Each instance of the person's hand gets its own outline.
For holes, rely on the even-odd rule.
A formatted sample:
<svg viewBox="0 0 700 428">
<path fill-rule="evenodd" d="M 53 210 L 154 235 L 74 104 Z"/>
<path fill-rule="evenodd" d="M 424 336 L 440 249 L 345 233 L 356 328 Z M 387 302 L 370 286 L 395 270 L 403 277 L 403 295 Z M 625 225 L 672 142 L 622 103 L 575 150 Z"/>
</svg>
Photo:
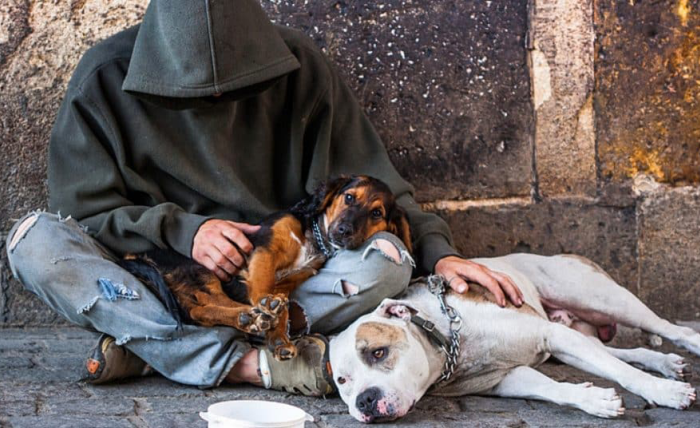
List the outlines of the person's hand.
<svg viewBox="0 0 700 428">
<path fill-rule="evenodd" d="M 522 292 L 520 290 L 507 275 L 493 271 L 485 266 L 454 256 L 448 256 L 439 260 L 435 266 L 435 273 L 441 275 L 446 279 L 453 290 L 459 293 L 465 293 L 469 288 L 466 281 L 472 281 L 480 284 L 486 288 L 494 295 L 499 306 L 504 307 L 506 304 L 505 295 L 507 295 L 509 300 L 517 306 L 521 306 L 523 302 Z"/>
<path fill-rule="evenodd" d="M 245 266 L 244 254 L 248 254 L 253 250 L 253 246 L 246 236 L 259 230 L 260 226 L 224 220 L 213 219 L 205 222 L 201 225 L 193 239 L 192 258 L 197 262 L 211 271 L 222 281 L 227 282 Z"/>
</svg>

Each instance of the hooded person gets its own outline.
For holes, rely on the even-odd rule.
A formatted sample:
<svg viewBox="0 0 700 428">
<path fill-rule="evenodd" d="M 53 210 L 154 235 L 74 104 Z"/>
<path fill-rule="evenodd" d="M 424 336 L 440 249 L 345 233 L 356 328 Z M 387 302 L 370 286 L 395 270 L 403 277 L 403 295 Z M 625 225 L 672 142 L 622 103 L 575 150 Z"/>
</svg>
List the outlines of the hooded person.
<svg viewBox="0 0 700 428">
<path fill-rule="evenodd" d="M 251 348 L 234 329 L 188 326 L 176 335 L 173 323 L 160 303 L 143 286 L 112 262 L 117 255 L 167 247 L 198 261 L 195 242 L 200 231 L 213 219 L 227 222 L 245 232 L 269 213 L 288 207 L 312 192 L 321 181 L 344 174 L 365 174 L 386 181 L 409 217 L 418 270 L 432 273 L 438 260 L 457 257 L 447 224 L 435 215 L 422 212 L 414 200 L 412 187 L 397 174 L 378 135 L 331 63 L 305 35 L 295 30 L 272 24 L 256 0 L 151 0 L 141 24 L 114 35 L 88 50 L 74 72 L 51 134 L 48 165 L 49 210 L 60 215 L 34 214 L 19 222 L 8 239 L 8 250 L 13 271 L 26 286 L 73 323 L 109 334 L 100 340 L 93 359 L 93 379 L 110 379 L 143 371 L 144 364 L 120 364 L 131 368 L 104 373 L 106 354 L 137 355 L 166 377 L 179 382 L 203 386 L 217 386 Z M 300 288 L 299 302 L 306 302 L 304 317 L 312 331 L 327 333 L 338 329 L 406 287 L 412 270 L 408 262 L 400 266 L 377 256 L 377 269 L 362 269 L 392 286 L 370 287 L 355 296 L 341 295 L 331 289 L 338 280 L 324 277 L 324 269 Z M 112 301 L 93 291 L 105 286 L 104 278 L 119 291 L 132 290 L 138 298 Z M 75 264 L 49 263 L 55 252 L 82 261 Z M 34 235 L 36 242 L 49 241 L 53 244 L 22 255 Z M 332 386 L 320 382 L 313 394 L 327 393 Z M 263 378 L 265 386 L 286 388 L 278 382 Z M 64 219 L 60 214 L 79 220 L 80 226 Z"/>
<path fill-rule="evenodd" d="M 412 198 L 412 187 L 397 174 L 378 135 L 327 58 L 301 32 L 272 24 L 256 0 L 155 0 L 150 3 L 140 26 L 133 27 L 96 45 L 86 53 L 74 73 L 54 127 L 49 148 L 49 211 L 70 214 L 90 229 L 90 234 L 117 254 L 169 247 L 190 258 L 194 236 L 202 223 L 212 218 L 254 223 L 270 213 L 293 205 L 326 179 L 343 174 L 367 174 L 387 183 L 409 215 L 419 267 L 430 272 L 438 259 L 455 253 L 447 224 L 436 215 L 423 213 Z"/>
</svg>

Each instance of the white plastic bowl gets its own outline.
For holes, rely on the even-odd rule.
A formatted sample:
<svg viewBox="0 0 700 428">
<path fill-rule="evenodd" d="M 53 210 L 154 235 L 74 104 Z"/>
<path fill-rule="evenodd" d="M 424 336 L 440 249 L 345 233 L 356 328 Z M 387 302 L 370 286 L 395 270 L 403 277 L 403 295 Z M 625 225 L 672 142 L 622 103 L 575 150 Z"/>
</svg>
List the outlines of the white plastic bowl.
<svg viewBox="0 0 700 428">
<path fill-rule="evenodd" d="M 306 421 L 314 421 L 313 417 L 298 407 L 276 402 L 251 400 L 236 400 L 216 403 L 208 407 L 207 412 L 200 412 L 200 417 L 208 422 L 208 428 L 303 428 Z"/>
</svg>

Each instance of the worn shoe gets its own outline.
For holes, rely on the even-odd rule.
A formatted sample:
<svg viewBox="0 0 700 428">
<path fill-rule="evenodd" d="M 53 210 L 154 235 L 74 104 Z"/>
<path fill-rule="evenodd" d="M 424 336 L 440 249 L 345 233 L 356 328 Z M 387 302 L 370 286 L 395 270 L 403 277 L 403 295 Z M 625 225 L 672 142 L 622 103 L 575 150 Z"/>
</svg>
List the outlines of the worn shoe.
<svg viewBox="0 0 700 428">
<path fill-rule="evenodd" d="M 86 362 L 86 374 L 83 379 L 89 383 L 94 384 L 100 384 L 136 376 L 144 376 L 152 373 L 154 371 L 144 361 L 123 346 L 116 345 L 114 338 L 105 334 L 100 336 L 97 344 L 90 353 Z"/>
<path fill-rule="evenodd" d="M 259 365 L 263 383 L 266 388 L 284 391 L 309 396 L 321 396 L 335 393 L 335 388 L 332 378 L 332 372 L 329 359 L 329 343 L 322 335 L 309 335 L 296 340 L 294 343 L 297 348 L 297 356 L 289 360 L 281 361 L 276 360 L 271 352 L 265 347 L 259 348 Z"/>
</svg>

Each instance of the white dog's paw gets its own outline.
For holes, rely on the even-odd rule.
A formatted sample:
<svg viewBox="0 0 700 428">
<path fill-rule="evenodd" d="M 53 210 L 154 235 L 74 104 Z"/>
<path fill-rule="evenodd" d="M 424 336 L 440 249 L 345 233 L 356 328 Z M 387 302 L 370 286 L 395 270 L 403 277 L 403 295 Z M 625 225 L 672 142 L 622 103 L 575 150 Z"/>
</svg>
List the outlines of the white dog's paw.
<svg viewBox="0 0 700 428">
<path fill-rule="evenodd" d="M 672 354 L 662 354 L 662 355 L 657 364 L 653 369 L 668 378 L 683 381 L 690 375 L 690 367 L 680 355 L 670 353 Z"/>
<path fill-rule="evenodd" d="M 680 327 L 681 337 L 674 341 L 674 343 L 688 350 L 693 353 L 697 356 L 700 356 L 700 333 L 699 333 L 692 329 L 687 327 Z"/>
<path fill-rule="evenodd" d="M 644 398 L 651 403 L 666 407 L 683 410 L 689 407 L 696 400 L 696 391 L 690 384 L 671 380 L 659 379 L 652 386 Z"/>
<path fill-rule="evenodd" d="M 616 391 L 612 388 L 602 388 L 594 386 L 589 382 L 576 385 L 581 388 L 579 395 L 580 401 L 578 407 L 582 410 L 594 416 L 605 418 L 614 418 L 624 415 L 625 411 L 622 399 Z"/>
<path fill-rule="evenodd" d="M 691 369 L 690 365 L 686 363 L 682 357 L 676 354 L 667 354 L 642 348 L 634 350 L 639 353 L 639 359 L 632 363 L 645 369 L 653 371 L 661 374 L 667 378 L 683 381 L 690 375 Z"/>
</svg>

